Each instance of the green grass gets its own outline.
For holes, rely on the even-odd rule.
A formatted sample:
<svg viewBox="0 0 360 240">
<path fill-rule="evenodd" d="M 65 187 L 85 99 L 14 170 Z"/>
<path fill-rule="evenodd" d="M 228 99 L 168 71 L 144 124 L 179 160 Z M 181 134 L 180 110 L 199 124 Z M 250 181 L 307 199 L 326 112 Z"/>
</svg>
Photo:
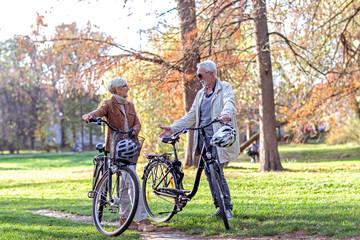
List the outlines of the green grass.
<svg viewBox="0 0 360 240">
<path fill-rule="evenodd" d="M 303 145 L 285 144 L 279 146 L 282 164 L 286 171 L 263 173 L 257 171 L 259 165 L 251 163 L 249 158 L 243 154 L 235 161 L 231 162 L 224 171 L 230 187 L 235 218 L 230 223 L 232 229 L 226 230 L 220 220 L 214 217 L 208 217 L 215 211 L 207 183 L 203 175 L 197 195 L 188 203 L 186 207 L 169 222 L 156 224 L 161 227 L 166 225 L 191 234 L 200 233 L 206 235 L 221 234 L 219 235 L 246 236 L 273 235 L 285 232 L 304 231 L 310 235 L 332 236 L 337 239 L 360 235 L 360 146 L 343 145 L 335 146 L 326 146 L 322 144 L 311 144 Z M 91 189 L 92 163 L 93 153 L 63 154 L 34 154 L 15 156 L 0 156 L 0 239 L 105 239 L 92 224 L 80 223 L 33 214 L 29 211 L 37 209 L 50 209 L 91 216 L 91 200 L 87 198 L 87 191 Z M 193 183 L 196 168 L 187 168 L 185 172 L 185 188 L 190 189 Z M 139 233 L 127 230 L 118 239 L 139 239 Z M 138 173 L 141 177 L 144 164 L 139 164 Z"/>
<path fill-rule="evenodd" d="M 79 154 L 51 154 L 11 156 L 0 156 L 0 239 L 108 239 L 98 233 L 96 229 L 92 224 L 80 223 L 72 221 L 37 215 L 30 212 L 31 210 L 40 209 L 48 209 L 65 211 L 82 215 L 91 215 L 91 200 L 87 198 L 87 191 L 91 189 L 92 173 L 92 158 L 95 153 L 83 153 Z M 138 239 L 139 235 L 137 232 L 127 231 L 116 239 Z"/>
</svg>

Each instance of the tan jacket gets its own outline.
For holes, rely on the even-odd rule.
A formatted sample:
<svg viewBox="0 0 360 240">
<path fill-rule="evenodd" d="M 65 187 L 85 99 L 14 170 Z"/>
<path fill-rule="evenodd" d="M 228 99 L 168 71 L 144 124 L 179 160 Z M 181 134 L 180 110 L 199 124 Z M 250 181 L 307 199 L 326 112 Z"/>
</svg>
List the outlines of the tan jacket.
<svg viewBox="0 0 360 240">
<path fill-rule="evenodd" d="M 211 118 L 219 117 L 226 114 L 231 117 L 231 122 L 233 127 L 237 130 L 237 123 L 235 114 L 237 110 L 236 107 L 234 95 L 232 87 L 229 83 L 217 80 L 215 90 L 212 97 L 211 108 Z M 169 127 L 173 134 L 185 127 L 192 127 L 195 123 L 195 127 L 199 127 L 200 115 L 200 105 L 205 93 L 205 88 L 202 88 L 197 94 L 194 101 L 192 106 L 188 113 L 182 118 Z M 237 158 L 240 153 L 239 135 L 237 134 L 236 141 L 231 147 L 227 148 L 217 148 L 219 159 L 221 163 L 227 162 Z M 198 143 L 198 131 L 195 131 L 194 144 L 193 155 L 193 159 L 198 152 L 196 152 Z M 214 134 L 220 127 L 220 123 L 216 123 L 211 126 L 213 126 Z"/>
<path fill-rule="evenodd" d="M 113 126 L 117 128 L 122 131 L 124 131 L 124 125 L 125 117 L 121 109 L 120 105 L 115 98 L 116 97 L 112 97 L 108 100 L 105 100 L 100 108 L 94 111 L 90 112 L 93 118 L 100 117 L 105 117 L 108 122 Z M 127 117 L 128 123 L 129 128 L 134 128 L 134 134 L 138 135 L 141 129 L 141 124 L 137 116 L 133 102 L 126 101 L 124 106 Z M 112 132 L 111 128 L 107 128 L 106 144 L 105 149 L 106 151 L 110 151 L 110 132 Z"/>
</svg>

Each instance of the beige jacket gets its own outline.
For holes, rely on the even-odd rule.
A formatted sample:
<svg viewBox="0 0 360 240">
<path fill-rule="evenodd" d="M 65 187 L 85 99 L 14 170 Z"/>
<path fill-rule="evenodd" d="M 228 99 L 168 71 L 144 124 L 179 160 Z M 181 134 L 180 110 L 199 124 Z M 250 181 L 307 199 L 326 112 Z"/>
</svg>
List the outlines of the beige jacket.
<svg viewBox="0 0 360 240">
<path fill-rule="evenodd" d="M 223 115 L 227 115 L 231 117 L 231 122 L 233 127 L 237 130 L 236 111 L 236 107 L 234 95 L 232 87 L 229 83 L 217 80 L 215 90 L 212 97 L 211 118 L 219 117 Z M 197 94 L 190 110 L 184 117 L 180 119 L 170 126 L 170 130 L 174 133 L 180 130 L 185 127 L 192 127 L 195 123 L 195 127 L 199 126 L 200 107 L 202 98 L 204 97 L 205 92 L 205 88 L 202 88 Z M 239 136 L 237 132 L 236 142 L 229 148 L 217 148 L 218 153 L 220 162 L 223 163 L 230 161 L 238 157 L 240 153 Z M 193 160 L 196 153 L 198 142 L 198 131 L 195 131 L 194 146 L 196 146 L 193 150 Z M 214 134 L 220 127 L 220 123 L 216 123 L 211 126 L 213 126 Z"/>
</svg>

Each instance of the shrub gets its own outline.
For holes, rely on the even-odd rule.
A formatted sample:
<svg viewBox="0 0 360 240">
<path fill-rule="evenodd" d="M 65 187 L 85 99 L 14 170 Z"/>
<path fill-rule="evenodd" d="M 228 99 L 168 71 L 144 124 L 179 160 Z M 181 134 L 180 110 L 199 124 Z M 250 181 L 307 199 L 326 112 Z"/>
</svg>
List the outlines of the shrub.
<svg viewBox="0 0 360 240">
<path fill-rule="evenodd" d="M 360 143 L 360 120 L 357 118 L 347 118 L 342 121 L 331 128 L 329 133 L 327 135 L 325 141 L 326 144 L 332 145 L 336 144 L 353 143 Z"/>
</svg>

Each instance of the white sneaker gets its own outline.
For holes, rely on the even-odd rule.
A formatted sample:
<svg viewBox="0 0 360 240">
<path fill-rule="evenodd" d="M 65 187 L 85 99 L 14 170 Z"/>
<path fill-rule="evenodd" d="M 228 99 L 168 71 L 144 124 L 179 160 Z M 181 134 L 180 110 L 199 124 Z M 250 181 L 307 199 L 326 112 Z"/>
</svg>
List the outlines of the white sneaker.
<svg viewBox="0 0 360 240">
<path fill-rule="evenodd" d="M 226 215 L 228 219 L 228 220 L 232 220 L 234 217 L 233 212 L 232 214 L 232 210 L 226 210 Z M 212 216 L 216 215 L 215 216 L 221 217 L 220 209 L 221 208 L 217 207 L 214 215 L 212 215 Z"/>
<path fill-rule="evenodd" d="M 218 208 L 217 206 L 215 213 L 216 216 L 220 216 L 221 215 L 220 210 L 219 206 Z"/>
<path fill-rule="evenodd" d="M 226 215 L 228 219 L 229 220 L 233 220 L 234 216 L 232 212 L 232 210 L 226 210 Z"/>
</svg>

